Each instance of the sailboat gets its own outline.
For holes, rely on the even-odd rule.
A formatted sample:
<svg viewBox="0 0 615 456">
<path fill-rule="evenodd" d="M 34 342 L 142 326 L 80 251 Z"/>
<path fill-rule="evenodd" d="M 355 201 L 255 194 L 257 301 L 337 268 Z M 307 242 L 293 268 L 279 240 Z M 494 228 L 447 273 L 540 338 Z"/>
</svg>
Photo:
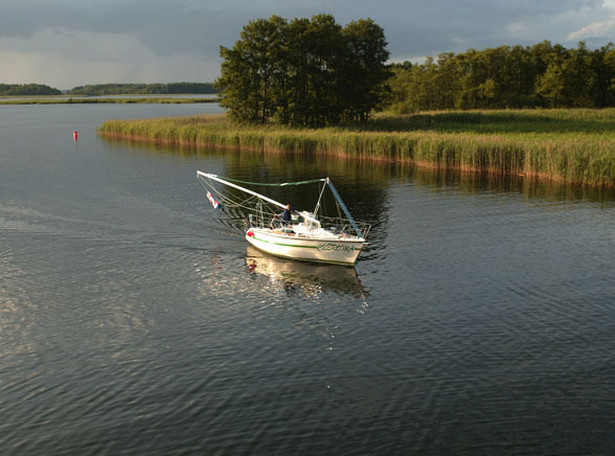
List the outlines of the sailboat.
<svg viewBox="0 0 615 456">
<path fill-rule="evenodd" d="M 197 178 L 206 190 L 208 200 L 215 209 L 228 208 L 241 211 L 247 214 L 244 227 L 246 240 L 253 246 L 262 251 L 275 256 L 296 260 L 353 266 L 367 243 L 366 239 L 371 227 L 367 224 L 360 226 L 353 218 L 334 185 L 328 177 L 319 179 L 297 182 L 288 182 L 276 184 L 248 182 L 197 171 Z M 282 203 L 246 187 L 266 186 L 271 187 L 283 187 L 316 184 L 320 186 L 319 197 L 312 211 L 291 209 L 290 205 Z M 325 189 L 329 189 L 334 198 L 338 212 L 336 218 L 319 214 Z"/>
</svg>

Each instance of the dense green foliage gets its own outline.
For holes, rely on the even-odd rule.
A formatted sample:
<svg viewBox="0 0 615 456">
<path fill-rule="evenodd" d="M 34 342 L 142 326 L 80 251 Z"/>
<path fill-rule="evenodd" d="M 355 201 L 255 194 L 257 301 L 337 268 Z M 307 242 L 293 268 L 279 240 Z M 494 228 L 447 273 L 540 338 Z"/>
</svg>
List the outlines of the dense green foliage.
<svg viewBox="0 0 615 456">
<path fill-rule="evenodd" d="M 70 95 L 93 96 L 120 95 L 125 94 L 143 94 L 147 95 L 162 94 L 211 94 L 216 93 L 212 83 L 195 83 L 181 82 L 179 83 L 138 84 L 106 84 L 79 86 L 72 89 L 67 93 Z"/>
<path fill-rule="evenodd" d="M 159 142 L 172 145 L 241 147 L 261 151 L 318 154 L 411 163 L 445 169 L 491 172 L 509 175 L 540 176 L 559 181 L 611 187 L 615 186 L 615 151 L 612 146 L 615 140 L 615 110 L 561 110 L 484 111 L 433 113 L 400 116 L 380 115 L 366 124 L 317 129 L 288 127 L 276 125 L 241 125 L 229 122 L 225 116 L 209 116 L 169 119 L 135 120 L 131 121 L 119 120 L 107 121 L 99 129 L 101 134 L 110 137 Z"/>
<path fill-rule="evenodd" d="M 506 46 L 478 51 L 472 49 L 460 54 L 446 53 L 440 54 L 436 62 L 429 58 L 424 64 L 412 65 L 408 63 L 393 65 L 393 75 L 389 82 L 391 91 L 388 102 L 392 110 L 399 113 L 408 113 L 428 110 L 526 108 L 531 107 L 575 107 L 598 108 L 615 106 L 615 48 L 612 44 L 590 51 L 582 41 L 575 50 L 545 41 L 530 47 Z"/>
<path fill-rule="evenodd" d="M 59 95 L 62 93 L 57 89 L 45 85 L 37 84 L 0 84 L 0 95 L 7 96 L 28 96 L 55 95 Z"/>
<path fill-rule="evenodd" d="M 341 27 L 331 15 L 320 14 L 308 19 L 287 20 L 277 16 L 252 21 L 242 29 L 239 39 L 232 48 L 221 47 L 220 54 L 223 60 L 220 77 L 215 84 L 222 95 L 221 105 L 227 109 L 231 120 L 263 124 L 273 122 L 288 125 L 311 126 L 332 125 L 347 120 L 366 120 L 379 103 L 383 93 L 383 84 L 389 75 L 385 63 L 389 56 L 383 30 L 370 19 L 362 19 Z"/>
</svg>

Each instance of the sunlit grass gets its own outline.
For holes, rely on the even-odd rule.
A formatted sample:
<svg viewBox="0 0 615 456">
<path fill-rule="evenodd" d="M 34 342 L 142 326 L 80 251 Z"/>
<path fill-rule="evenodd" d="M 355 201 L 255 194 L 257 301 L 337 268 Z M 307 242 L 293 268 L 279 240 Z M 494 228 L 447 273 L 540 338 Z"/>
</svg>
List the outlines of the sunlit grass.
<svg viewBox="0 0 615 456">
<path fill-rule="evenodd" d="M 335 155 L 365 159 L 412 162 L 420 165 L 452 169 L 543 177 L 568 182 L 610 186 L 615 185 L 615 110 L 561 110 L 486 111 L 425 113 L 405 116 L 381 114 L 366 125 L 349 125 L 335 128 L 305 129 L 276 126 L 243 126 L 230 123 L 223 114 L 180 118 L 141 120 L 109 120 L 98 129 L 103 136 L 152 141 L 168 144 L 201 145 L 248 148 L 265 151 L 311 154 Z"/>
</svg>

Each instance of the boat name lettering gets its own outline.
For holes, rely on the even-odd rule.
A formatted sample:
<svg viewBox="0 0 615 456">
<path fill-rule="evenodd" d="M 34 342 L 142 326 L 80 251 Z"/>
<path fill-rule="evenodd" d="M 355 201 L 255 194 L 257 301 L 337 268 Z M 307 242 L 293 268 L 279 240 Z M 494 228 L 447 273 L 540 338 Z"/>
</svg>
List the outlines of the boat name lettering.
<svg viewBox="0 0 615 456">
<path fill-rule="evenodd" d="M 343 245 L 331 243 L 324 243 L 322 244 L 318 244 L 317 249 L 319 251 L 337 251 L 346 252 L 354 250 L 352 245 Z"/>
</svg>

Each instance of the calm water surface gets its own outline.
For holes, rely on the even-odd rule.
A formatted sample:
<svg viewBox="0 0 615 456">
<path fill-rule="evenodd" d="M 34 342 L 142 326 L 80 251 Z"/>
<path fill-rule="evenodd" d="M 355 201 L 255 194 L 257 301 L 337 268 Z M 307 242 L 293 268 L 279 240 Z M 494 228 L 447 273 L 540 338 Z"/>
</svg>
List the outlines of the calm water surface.
<svg viewBox="0 0 615 456">
<path fill-rule="evenodd" d="M 0 106 L 0 454 L 57 455 L 110 454 L 327 454 L 514 455 L 613 454 L 615 450 L 615 199 L 613 194 L 514 179 L 495 180 L 473 176 L 450 176 L 379 164 L 217 151 L 172 151 L 103 140 L 96 136 L 96 128 L 104 119 L 185 115 L 217 110 L 207 105 Z M 194 173 L 199 169 L 241 179 L 278 181 L 330 175 L 356 218 L 372 223 L 371 245 L 354 268 L 309 265 L 274 259 L 249 249 L 240 232 L 209 206 Z M 298 208 L 314 203 L 311 192 L 284 194 Z M 72 130 L 79 130 L 79 142 L 72 141 Z"/>
</svg>

